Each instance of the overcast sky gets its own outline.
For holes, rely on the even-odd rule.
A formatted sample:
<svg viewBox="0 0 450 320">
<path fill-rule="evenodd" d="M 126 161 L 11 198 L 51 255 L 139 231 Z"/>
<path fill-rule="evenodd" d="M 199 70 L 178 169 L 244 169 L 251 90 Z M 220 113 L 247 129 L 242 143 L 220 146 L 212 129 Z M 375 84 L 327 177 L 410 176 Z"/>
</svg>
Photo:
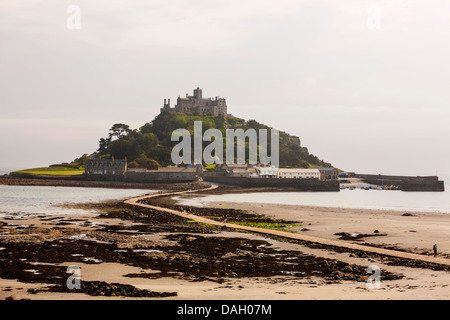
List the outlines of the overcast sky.
<svg viewBox="0 0 450 320">
<path fill-rule="evenodd" d="M 65 0 L 1 0 L 0 5 L 0 102 L 2 134 L 0 140 L 0 167 L 29 168 L 70 161 L 84 153 L 91 153 L 98 149 L 98 139 L 106 136 L 111 125 L 120 121 L 136 129 L 156 117 L 165 98 L 170 98 L 173 105 L 178 95 L 192 94 L 194 87 L 202 87 L 204 96 L 221 96 L 227 99 L 229 113 L 245 119 L 253 119 L 300 137 L 302 144 L 320 158 L 342 169 L 367 173 L 434 175 L 450 174 L 450 63 L 450 2 L 446 0 L 425 1 L 379 0 L 276 0 Z M 70 29 L 77 23 L 75 11 L 67 11 L 74 5 L 80 9 L 80 29 Z"/>
</svg>

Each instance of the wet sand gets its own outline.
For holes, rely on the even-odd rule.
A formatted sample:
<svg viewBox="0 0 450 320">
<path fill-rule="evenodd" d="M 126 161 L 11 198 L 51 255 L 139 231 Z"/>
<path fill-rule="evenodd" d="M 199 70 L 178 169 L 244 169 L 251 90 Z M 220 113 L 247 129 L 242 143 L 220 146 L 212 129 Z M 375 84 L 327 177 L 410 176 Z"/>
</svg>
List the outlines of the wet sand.
<svg viewBox="0 0 450 320">
<path fill-rule="evenodd" d="M 438 244 L 439 256 L 450 258 L 450 214 L 443 213 L 413 212 L 386 210 L 354 209 L 320 207 L 251 203 L 228 203 L 211 203 L 209 207 L 222 208 L 232 208 L 260 214 L 273 219 L 280 219 L 293 221 L 301 223 L 301 226 L 291 227 L 292 231 L 329 239 L 340 239 L 343 233 L 349 235 L 349 240 L 358 240 L 350 239 L 352 235 L 356 238 L 360 235 L 362 239 L 357 243 L 368 244 L 428 255 L 433 254 L 432 248 L 434 243 Z"/>
<path fill-rule="evenodd" d="M 17 220 L 0 219 L 0 299 L 11 297 L 18 299 L 229 299 L 363 299 L 449 299 L 450 271 L 435 270 L 419 265 L 407 266 L 384 257 L 340 251 L 243 232 L 224 230 L 190 221 L 188 213 L 185 218 L 115 202 L 99 204 L 86 204 L 77 206 L 98 210 L 98 214 L 68 216 L 36 217 Z M 306 232 L 323 237 L 343 237 L 334 233 L 348 233 L 373 234 L 377 229 L 379 236 L 363 237 L 355 241 L 383 246 L 392 246 L 415 252 L 430 251 L 428 242 L 438 238 L 442 255 L 448 255 L 449 251 L 443 235 L 448 229 L 449 221 L 446 217 L 415 213 L 411 216 L 403 216 L 399 213 L 375 212 L 341 209 L 313 208 L 251 204 L 229 204 L 225 206 L 218 204 L 210 208 L 193 208 L 194 213 L 220 220 L 225 208 L 230 221 L 270 223 L 275 218 L 287 224 L 286 230 Z M 67 290 L 68 265 L 76 265 L 81 268 L 82 289 Z M 368 276 L 366 268 L 374 264 L 381 268 L 381 289 L 369 290 L 366 283 Z M 177 206 L 171 200 L 162 198 L 157 201 L 158 205 Z M 294 221 L 301 222 L 300 226 L 289 225 Z"/>
</svg>

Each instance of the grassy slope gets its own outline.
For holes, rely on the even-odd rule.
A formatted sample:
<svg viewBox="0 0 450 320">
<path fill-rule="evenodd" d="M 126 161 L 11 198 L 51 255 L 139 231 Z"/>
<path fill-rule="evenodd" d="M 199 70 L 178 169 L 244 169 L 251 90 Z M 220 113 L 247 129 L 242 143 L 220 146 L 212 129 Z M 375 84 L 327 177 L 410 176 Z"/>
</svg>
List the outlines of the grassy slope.
<svg viewBox="0 0 450 320">
<path fill-rule="evenodd" d="M 60 175 L 65 176 L 80 175 L 84 173 L 84 167 L 81 167 L 78 169 L 67 167 L 62 167 L 57 166 L 59 167 L 48 167 L 29 169 L 17 171 L 15 172 L 20 173 L 24 173 L 40 175 Z"/>
</svg>

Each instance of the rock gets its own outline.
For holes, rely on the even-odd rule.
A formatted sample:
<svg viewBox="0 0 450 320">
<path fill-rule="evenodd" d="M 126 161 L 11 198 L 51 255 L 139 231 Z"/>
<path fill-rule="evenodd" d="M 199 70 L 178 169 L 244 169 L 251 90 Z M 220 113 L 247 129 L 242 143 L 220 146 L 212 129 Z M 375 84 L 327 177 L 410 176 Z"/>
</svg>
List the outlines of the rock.
<svg viewBox="0 0 450 320">
<path fill-rule="evenodd" d="M 339 269 L 344 268 L 349 265 L 348 263 L 340 260 L 339 259 L 336 263 L 336 269 L 337 267 Z"/>
<path fill-rule="evenodd" d="M 375 230 L 372 232 L 376 234 L 380 233 L 379 230 Z"/>
<path fill-rule="evenodd" d="M 366 282 L 367 281 L 369 276 L 367 275 L 362 275 L 364 276 L 360 276 L 357 280 L 359 281 Z"/>
<path fill-rule="evenodd" d="M 344 275 L 344 279 L 347 280 L 354 280 L 354 276 L 350 273 L 345 273 Z"/>
<path fill-rule="evenodd" d="M 353 268 L 349 265 L 348 265 L 344 267 L 343 270 L 345 273 L 351 273 L 353 272 Z"/>
<path fill-rule="evenodd" d="M 403 216 L 414 216 L 410 213 L 405 213 L 403 214 L 401 215 Z"/>
</svg>

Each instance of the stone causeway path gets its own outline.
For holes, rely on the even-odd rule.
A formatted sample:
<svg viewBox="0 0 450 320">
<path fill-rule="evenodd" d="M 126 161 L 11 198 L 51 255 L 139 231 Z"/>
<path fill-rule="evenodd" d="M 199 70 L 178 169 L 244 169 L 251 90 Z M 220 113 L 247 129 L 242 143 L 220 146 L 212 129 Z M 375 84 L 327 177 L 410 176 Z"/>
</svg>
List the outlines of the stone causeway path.
<svg viewBox="0 0 450 320">
<path fill-rule="evenodd" d="M 191 213 L 188 215 L 175 210 L 146 204 L 139 203 L 139 200 L 148 199 L 154 197 L 175 195 L 212 190 L 218 187 L 214 185 L 205 189 L 182 191 L 178 192 L 158 193 L 134 198 L 124 201 L 127 204 L 148 208 L 173 214 L 199 222 L 212 225 L 221 226 L 225 226 L 231 228 L 265 234 L 269 234 L 286 238 L 324 245 L 371 253 L 398 258 L 414 260 L 436 264 L 450 266 L 450 259 L 411 253 L 368 246 L 351 243 L 340 240 L 335 240 L 282 231 L 246 226 L 229 223 L 225 223 L 198 216 Z"/>
</svg>

